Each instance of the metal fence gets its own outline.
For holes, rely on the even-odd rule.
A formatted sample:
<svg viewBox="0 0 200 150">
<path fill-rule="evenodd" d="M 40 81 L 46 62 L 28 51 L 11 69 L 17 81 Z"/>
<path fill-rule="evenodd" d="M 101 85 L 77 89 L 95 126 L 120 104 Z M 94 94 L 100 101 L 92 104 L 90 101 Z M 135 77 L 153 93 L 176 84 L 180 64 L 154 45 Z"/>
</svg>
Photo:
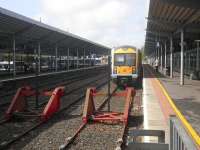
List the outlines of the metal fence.
<svg viewBox="0 0 200 150">
<path fill-rule="evenodd" d="M 188 134 L 181 123 L 177 117 L 173 116 L 171 116 L 170 119 L 170 150 L 197 150 L 197 148 L 191 137 Z"/>
<path fill-rule="evenodd" d="M 192 50 L 188 50 L 184 52 L 184 73 L 185 75 L 189 75 L 195 71 L 198 70 L 196 69 L 197 63 L 197 49 L 190 49 Z M 173 67 L 174 71 L 179 72 L 180 72 L 180 67 L 181 63 L 180 65 L 181 60 L 180 56 L 180 52 L 176 52 L 178 53 L 174 53 L 173 56 Z M 167 55 L 167 66 L 170 66 L 170 55 Z M 200 68 L 198 69 L 199 70 L 200 70 Z"/>
<path fill-rule="evenodd" d="M 169 123 L 170 130 L 169 131 L 170 133 L 168 138 L 169 138 L 170 143 L 168 144 L 165 143 L 165 131 L 159 130 L 146 130 L 134 129 L 129 131 L 127 142 L 127 150 L 131 150 L 135 149 L 140 150 L 196 150 L 198 149 L 197 146 L 191 137 L 187 132 L 183 126 L 183 125 L 179 119 L 175 116 L 170 116 Z M 138 137 L 139 136 L 154 136 L 158 137 L 158 141 L 157 143 L 153 143 L 139 142 L 135 141 L 136 137 Z"/>
<path fill-rule="evenodd" d="M 133 149 L 138 150 L 167 150 L 169 149 L 169 145 L 165 143 L 165 131 L 159 130 L 148 130 L 136 129 L 132 129 L 134 130 L 130 130 L 128 136 L 128 140 L 126 149 L 129 150 L 135 150 Z M 135 139 L 139 136 L 141 137 L 150 136 L 156 137 L 158 138 L 158 142 L 156 143 L 138 142 L 137 142 L 133 139 Z"/>
</svg>

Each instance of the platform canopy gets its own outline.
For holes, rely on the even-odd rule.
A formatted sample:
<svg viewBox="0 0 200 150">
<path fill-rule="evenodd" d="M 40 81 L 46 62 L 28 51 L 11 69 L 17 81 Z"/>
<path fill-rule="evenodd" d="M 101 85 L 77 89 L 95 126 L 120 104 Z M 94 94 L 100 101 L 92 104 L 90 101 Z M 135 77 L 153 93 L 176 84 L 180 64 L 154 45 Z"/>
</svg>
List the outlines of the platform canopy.
<svg viewBox="0 0 200 150">
<path fill-rule="evenodd" d="M 85 49 L 87 54 L 90 53 L 103 54 L 107 54 L 110 50 L 110 48 L 105 46 L 86 39 L 65 31 L 59 29 L 40 22 L 34 20 L 24 16 L 18 14 L 0 7 L 0 51 L 7 50 L 11 50 L 13 46 L 13 39 L 15 39 L 16 49 L 16 51 L 21 49 L 25 49 L 31 53 L 34 49 L 38 47 L 38 44 L 40 44 L 41 50 L 45 53 L 55 53 L 55 49 L 56 45 L 60 54 L 66 54 L 66 50 L 69 48 L 73 51 L 77 51 L 77 49 L 80 51 L 79 54 Z"/>
<path fill-rule="evenodd" d="M 186 41 L 187 39 L 193 41 L 197 39 L 200 39 L 200 1 L 198 0 L 150 0 L 149 10 L 148 17 L 146 33 L 145 46 L 145 50 L 147 54 L 151 54 L 155 50 L 157 42 L 169 40 L 170 36 L 171 38 L 172 36 L 175 41 L 180 38 L 179 34 L 178 34 L 182 29 L 186 33 L 185 36 Z"/>
</svg>

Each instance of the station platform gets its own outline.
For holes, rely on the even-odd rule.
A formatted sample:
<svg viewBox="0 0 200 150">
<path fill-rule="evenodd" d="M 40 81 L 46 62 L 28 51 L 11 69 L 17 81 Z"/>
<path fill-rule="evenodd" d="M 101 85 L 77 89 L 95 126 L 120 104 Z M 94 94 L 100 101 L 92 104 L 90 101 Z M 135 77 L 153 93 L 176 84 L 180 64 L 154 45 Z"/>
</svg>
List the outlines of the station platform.
<svg viewBox="0 0 200 150">
<path fill-rule="evenodd" d="M 198 80 L 191 80 L 187 78 L 183 79 L 185 80 L 185 84 L 182 86 L 179 84 L 180 80 L 179 74 L 178 73 L 174 73 L 174 75 L 172 79 L 168 77 L 160 77 L 159 79 L 169 94 L 178 108 L 198 134 L 199 136 L 200 134 L 200 81 Z"/>
<path fill-rule="evenodd" d="M 144 71 L 143 86 L 143 100 L 144 120 L 144 129 L 151 130 L 161 130 L 165 131 L 165 142 L 168 143 L 169 143 L 169 137 L 168 133 L 169 129 L 168 124 L 168 118 L 170 114 L 174 114 L 169 105 L 167 106 L 168 110 L 163 109 L 162 106 L 162 92 L 156 87 L 158 87 L 155 76 L 154 76 L 149 68 L 151 68 L 147 65 L 144 65 L 143 67 Z M 145 137 L 144 140 L 144 142 L 153 142 L 153 143 L 157 142 L 157 138 L 153 137 Z"/>
<path fill-rule="evenodd" d="M 153 68 L 147 64 L 142 65 L 144 69 L 143 90 L 143 96 L 144 118 L 144 129 L 155 129 L 164 130 L 166 134 L 166 140 L 165 138 L 166 143 L 169 143 L 169 119 L 170 115 L 175 115 L 179 118 L 190 135 L 197 144 L 198 145 L 200 129 L 200 98 L 199 100 L 200 92 L 199 94 L 200 88 L 200 81 L 192 81 L 188 79 L 185 79 L 185 85 L 180 87 L 179 83 L 179 79 L 177 75 L 172 79 L 171 79 L 160 74 L 155 72 Z M 150 138 L 146 138 L 145 141 L 150 143 L 156 139 Z"/>
</svg>

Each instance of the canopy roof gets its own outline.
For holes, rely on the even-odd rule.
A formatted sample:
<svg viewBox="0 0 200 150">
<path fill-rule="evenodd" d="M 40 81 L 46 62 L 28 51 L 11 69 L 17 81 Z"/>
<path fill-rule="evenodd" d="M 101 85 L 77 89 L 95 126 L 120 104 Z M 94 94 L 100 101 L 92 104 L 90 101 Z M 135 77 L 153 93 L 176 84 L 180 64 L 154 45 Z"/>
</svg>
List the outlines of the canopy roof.
<svg viewBox="0 0 200 150">
<path fill-rule="evenodd" d="M 199 38 L 200 30 L 200 1 L 198 0 L 150 0 L 148 19 L 146 33 L 145 46 L 145 50 L 149 53 L 150 53 L 154 50 L 156 46 L 156 42 L 160 41 L 164 41 L 168 39 L 171 35 L 175 39 L 179 38 L 177 34 L 178 33 L 183 29 L 187 33 L 185 38 L 191 39 L 194 40 Z"/>
<path fill-rule="evenodd" d="M 25 49 L 30 51 L 31 53 L 38 45 L 39 42 L 41 46 L 41 50 L 43 50 L 47 53 L 55 53 L 55 46 L 59 47 L 58 48 L 58 51 L 60 51 L 60 54 L 66 54 L 67 47 L 74 51 L 75 49 L 75 52 L 78 48 L 80 51 L 84 49 L 86 50 L 86 53 L 93 52 L 91 53 L 102 54 L 107 54 L 110 49 L 110 48 L 105 46 L 86 39 L 68 32 L 59 29 L 40 22 L 34 20 L 24 16 L 18 14 L 0 7 L 0 51 L 7 49 L 11 49 L 12 47 L 12 42 L 14 37 L 16 42 L 16 47 L 19 49 Z"/>
</svg>

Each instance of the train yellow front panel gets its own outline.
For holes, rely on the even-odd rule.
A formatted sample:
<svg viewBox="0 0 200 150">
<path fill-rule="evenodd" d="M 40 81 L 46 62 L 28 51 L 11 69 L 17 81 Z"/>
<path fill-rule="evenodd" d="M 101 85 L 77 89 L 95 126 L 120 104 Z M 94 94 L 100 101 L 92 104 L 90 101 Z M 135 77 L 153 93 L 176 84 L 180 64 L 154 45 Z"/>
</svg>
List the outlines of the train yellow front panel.
<svg viewBox="0 0 200 150">
<path fill-rule="evenodd" d="M 132 72 L 133 68 L 128 66 L 118 66 L 117 69 L 117 74 L 121 74 L 125 75 L 128 74 L 132 74 Z"/>
<path fill-rule="evenodd" d="M 114 53 L 116 54 L 120 54 L 118 53 L 123 54 L 132 53 L 136 53 L 136 50 L 132 48 L 125 48 L 127 49 L 123 48 L 118 48 L 120 49 L 116 49 Z"/>
</svg>

